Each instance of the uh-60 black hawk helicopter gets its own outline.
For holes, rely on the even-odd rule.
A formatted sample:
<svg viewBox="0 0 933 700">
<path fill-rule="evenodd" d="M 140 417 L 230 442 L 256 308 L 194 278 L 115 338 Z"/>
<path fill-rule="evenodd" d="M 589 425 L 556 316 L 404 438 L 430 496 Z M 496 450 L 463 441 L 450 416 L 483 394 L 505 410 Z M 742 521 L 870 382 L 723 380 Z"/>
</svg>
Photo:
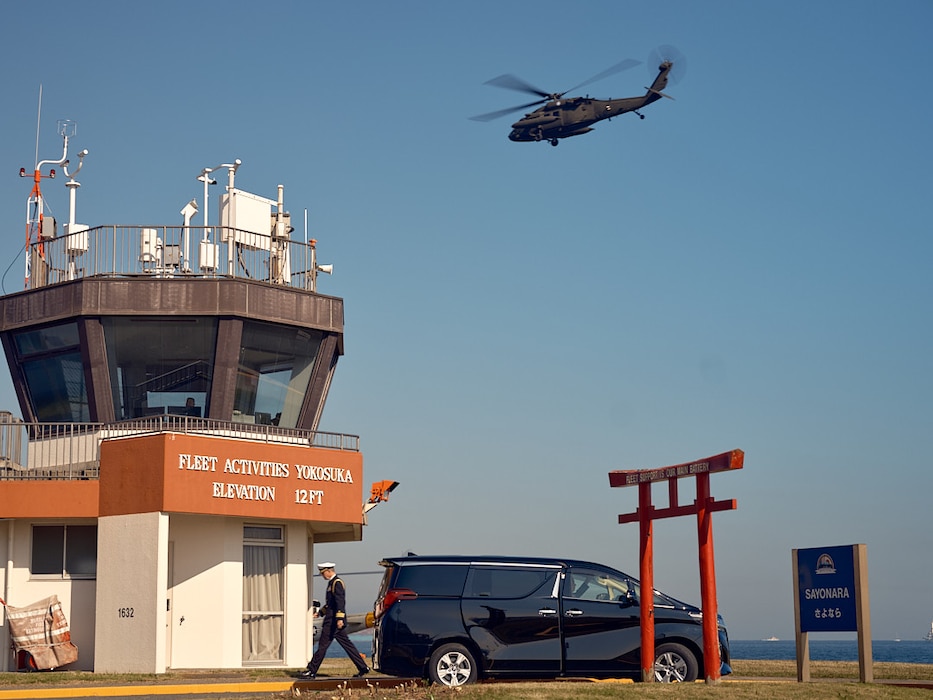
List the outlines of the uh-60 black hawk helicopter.
<svg viewBox="0 0 933 700">
<path fill-rule="evenodd" d="M 531 142 L 548 141 L 553 146 L 557 146 L 560 139 L 587 133 L 593 130 L 592 124 L 632 111 L 644 120 L 639 110 L 663 97 L 672 98 L 661 91 L 667 86 L 669 77 L 679 79 L 683 72 L 683 59 L 674 47 L 662 46 L 657 49 L 649 60 L 658 67 L 658 74 L 643 96 L 604 100 L 587 97 L 575 97 L 564 99 L 564 95 L 596 81 L 641 64 L 637 60 L 627 59 L 607 69 L 572 88 L 561 93 L 547 93 L 508 73 L 490 80 L 486 84 L 536 95 L 542 99 L 525 104 L 472 117 L 476 121 L 488 121 L 540 104 L 544 105 L 514 123 L 508 139 L 515 142 Z M 678 76 L 670 75 L 676 62 L 678 66 Z"/>
</svg>

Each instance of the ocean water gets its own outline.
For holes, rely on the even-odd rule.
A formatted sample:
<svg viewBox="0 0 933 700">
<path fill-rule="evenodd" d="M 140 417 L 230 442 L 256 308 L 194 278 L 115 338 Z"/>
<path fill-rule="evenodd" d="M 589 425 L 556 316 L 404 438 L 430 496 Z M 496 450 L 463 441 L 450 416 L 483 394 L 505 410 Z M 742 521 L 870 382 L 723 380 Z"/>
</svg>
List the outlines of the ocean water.
<svg viewBox="0 0 933 700">
<path fill-rule="evenodd" d="M 889 662 L 933 664 L 933 642 L 920 640 L 872 640 L 872 657 L 875 662 Z M 743 640 L 729 640 L 733 659 L 762 660 L 796 660 L 795 640 L 775 641 Z M 816 640 L 811 633 L 809 641 L 810 660 L 841 661 L 858 661 L 858 645 L 856 640 Z"/>
<path fill-rule="evenodd" d="M 349 637 L 359 651 L 367 657 L 367 661 L 371 657 L 373 641 L 372 632 L 361 632 L 363 633 L 351 634 Z M 338 643 L 332 642 L 325 655 L 325 658 L 346 658 L 346 653 Z"/>
<path fill-rule="evenodd" d="M 918 640 L 872 640 L 872 657 L 875 662 L 892 662 L 926 664 L 933 664 L 933 642 Z M 731 651 L 733 659 L 758 660 L 796 660 L 795 643 L 793 639 L 776 641 L 746 640 L 730 640 Z M 811 635 L 809 644 L 811 661 L 821 660 L 830 661 L 858 661 L 858 648 L 856 640 L 820 640 Z M 372 649 L 372 634 L 363 634 L 350 635 L 360 652 L 370 658 Z M 334 642 L 328 650 L 327 657 L 340 657 L 345 655 L 341 647 Z"/>
</svg>

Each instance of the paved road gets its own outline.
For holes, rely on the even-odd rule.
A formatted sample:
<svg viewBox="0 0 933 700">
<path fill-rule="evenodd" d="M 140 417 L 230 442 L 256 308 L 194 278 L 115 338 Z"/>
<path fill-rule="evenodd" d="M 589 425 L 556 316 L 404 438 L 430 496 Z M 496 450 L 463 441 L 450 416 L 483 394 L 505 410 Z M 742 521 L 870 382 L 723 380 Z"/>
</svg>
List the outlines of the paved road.
<svg viewBox="0 0 933 700">
<path fill-rule="evenodd" d="M 322 678 L 313 681 L 254 679 L 231 679 L 162 683 L 157 682 L 119 685 L 99 685 L 92 682 L 64 682 L 45 685 L 36 684 L 0 687 L 0 700 L 25 700 L 101 698 L 136 700 L 176 698 L 183 697 L 187 700 L 252 700 L 276 694 L 289 693 L 294 689 L 305 690 L 332 690 L 346 682 L 350 688 L 365 689 L 367 685 L 393 687 L 405 683 L 406 679 L 374 675 L 364 679 Z"/>
</svg>

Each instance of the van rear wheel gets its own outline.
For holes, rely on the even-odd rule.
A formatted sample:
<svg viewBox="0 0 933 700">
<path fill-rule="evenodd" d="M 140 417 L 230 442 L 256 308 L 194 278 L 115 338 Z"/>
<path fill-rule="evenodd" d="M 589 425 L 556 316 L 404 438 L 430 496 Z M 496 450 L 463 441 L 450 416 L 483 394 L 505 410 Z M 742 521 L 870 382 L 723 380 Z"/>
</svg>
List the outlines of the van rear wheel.
<svg viewBox="0 0 933 700">
<path fill-rule="evenodd" d="M 698 671 L 698 662 L 692 653 L 682 645 L 674 643 L 660 644 L 656 649 L 656 655 L 654 671 L 656 681 L 665 683 L 680 682 L 692 682 L 697 679 Z"/>
<path fill-rule="evenodd" d="M 457 644 L 448 644 L 440 647 L 433 653 L 429 661 L 428 674 L 431 682 L 450 687 L 472 684 L 477 681 L 477 672 L 475 660 L 472 655 L 464 646 Z"/>
</svg>

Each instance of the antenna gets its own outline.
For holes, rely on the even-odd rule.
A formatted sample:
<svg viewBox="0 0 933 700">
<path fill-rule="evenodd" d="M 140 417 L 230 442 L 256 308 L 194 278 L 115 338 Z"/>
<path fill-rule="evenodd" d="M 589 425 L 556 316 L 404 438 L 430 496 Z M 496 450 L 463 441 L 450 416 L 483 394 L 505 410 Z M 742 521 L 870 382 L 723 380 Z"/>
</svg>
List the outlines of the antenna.
<svg viewBox="0 0 933 700">
<path fill-rule="evenodd" d="M 224 163 L 211 168 L 204 168 L 196 179 L 204 183 L 204 234 L 204 239 L 207 240 L 208 234 L 208 186 L 217 184 L 216 180 L 210 177 L 210 173 L 224 168 L 228 168 L 228 191 L 232 190 L 234 186 L 234 179 L 236 171 L 243 162 L 237 158 L 233 163 Z"/>
<path fill-rule="evenodd" d="M 39 91 L 39 95 L 37 113 L 36 143 L 35 150 L 35 154 L 34 163 L 38 163 L 39 140 L 39 136 L 41 117 L 42 89 L 42 85 L 40 82 Z"/>
<path fill-rule="evenodd" d="M 32 269 L 31 258 L 33 251 L 31 247 L 34 236 L 37 246 L 35 252 L 37 259 L 42 265 L 40 269 L 43 276 L 39 278 L 39 283 L 43 285 L 46 266 L 44 239 L 55 237 L 55 220 L 50 216 L 47 220 L 44 215 L 44 199 L 41 192 L 40 181 L 44 178 L 54 178 L 56 173 L 53 166 L 45 176 L 40 172 L 44 165 L 62 166 L 66 175 L 70 177 L 71 223 L 74 222 L 74 205 L 75 190 L 79 185 L 72 177 L 80 170 L 82 158 L 88 153 L 85 149 L 79 156 L 79 165 L 72 175 L 68 173 L 68 140 L 76 131 L 76 124 L 69 120 L 60 120 L 58 124 L 58 132 L 63 138 L 63 150 L 61 159 L 38 161 L 39 127 L 41 120 L 41 105 L 42 89 L 40 84 L 40 92 L 37 122 L 36 151 L 36 163 L 32 176 L 34 184 L 27 201 L 26 239 L 25 244 L 26 257 L 25 264 L 24 288 L 29 287 Z M 20 178 L 28 176 L 25 168 L 20 168 Z"/>
<path fill-rule="evenodd" d="M 317 277 L 319 273 L 333 274 L 333 264 L 328 264 L 322 265 L 317 263 L 316 240 L 314 239 L 308 240 L 308 211 L 305 207 L 304 214 L 304 236 L 306 245 L 310 244 L 311 265 L 310 266 L 310 283 L 311 291 L 316 293 L 317 289 Z"/>
<path fill-rule="evenodd" d="M 89 152 L 86 148 L 78 153 L 79 160 L 77 168 L 73 172 L 69 172 L 68 168 L 70 161 L 66 158 L 62 164 L 62 168 L 63 172 L 69 179 L 65 186 L 69 189 L 69 198 L 70 202 L 69 217 L 69 226 L 75 226 L 76 204 L 76 192 L 80 185 L 74 178 L 81 169 L 83 165 L 83 159 Z M 76 123 L 70 120 L 58 120 L 58 134 L 64 138 L 66 153 L 68 139 L 76 135 Z"/>
</svg>

